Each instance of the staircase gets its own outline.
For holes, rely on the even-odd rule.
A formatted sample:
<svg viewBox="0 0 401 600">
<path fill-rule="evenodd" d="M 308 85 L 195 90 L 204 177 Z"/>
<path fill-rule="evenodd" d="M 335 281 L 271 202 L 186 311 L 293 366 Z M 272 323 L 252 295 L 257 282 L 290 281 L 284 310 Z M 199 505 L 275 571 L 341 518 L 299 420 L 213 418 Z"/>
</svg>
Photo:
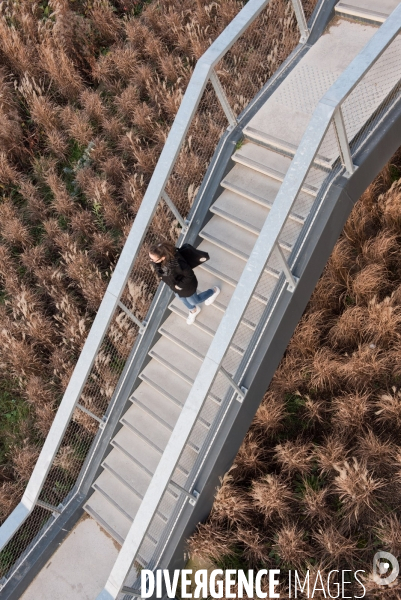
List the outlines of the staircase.
<svg viewBox="0 0 401 600">
<path fill-rule="evenodd" d="M 232 168 L 220 183 L 221 193 L 210 209 L 210 218 L 201 231 L 199 249 L 209 252 L 211 260 L 196 269 L 200 291 L 217 285 L 222 291 L 213 305 L 204 307 L 192 327 L 186 324 L 187 310 L 177 298 L 169 305 L 169 314 L 159 329 L 157 339 L 149 353 L 149 361 L 141 373 L 135 390 L 130 398 L 131 405 L 120 421 L 121 427 L 111 443 L 112 448 L 102 463 L 103 471 L 93 484 L 93 491 L 84 508 L 119 544 L 123 543 L 211 342 L 283 180 L 318 101 L 372 36 L 381 22 L 399 2 L 384 0 L 380 4 L 381 14 L 372 9 L 379 4 L 374 0 L 349 0 L 348 4 L 341 2 L 335 7 L 339 18 L 309 51 L 244 129 L 244 141 L 232 156 Z M 338 157 L 338 148 L 333 130 L 326 138 L 279 239 L 280 249 L 285 258 L 289 258 L 313 205 L 316 196 Z M 239 338 L 244 344 L 230 347 L 230 373 L 232 377 L 282 271 L 280 256 L 276 250 L 270 258 L 262 278 L 264 294 L 254 294 L 252 301 L 252 318 L 241 321 Z M 179 464 L 181 483 L 183 487 L 226 389 L 223 385 L 221 397 L 208 397 L 202 417 L 192 434 L 189 446 Z M 137 558 L 143 566 L 148 565 L 178 496 L 170 490 L 167 501 L 162 504 Z M 378 87 L 375 102 L 367 108 L 372 113 L 395 82 L 370 82 Z M 356 133 L 363 123 L 355 122 L 351 126 Z"/>
</svg>

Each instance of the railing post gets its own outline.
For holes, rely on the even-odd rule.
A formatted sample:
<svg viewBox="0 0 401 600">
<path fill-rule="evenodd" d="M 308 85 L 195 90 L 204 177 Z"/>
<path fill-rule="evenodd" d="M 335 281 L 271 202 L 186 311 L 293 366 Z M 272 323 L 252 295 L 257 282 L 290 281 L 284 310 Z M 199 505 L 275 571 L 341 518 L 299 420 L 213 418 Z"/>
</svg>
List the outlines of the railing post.
<svg viewBox="0 0 401 600">
<path fill-rule="evenodd" d="M 235 115 L 229 103 L 228 99 L 214 68 L 210 72 L 210 80 L 213 86 L 224 112 L 231 127 L 235 127 L 237 124 L 237 120 Z"/>
<path fill-rule="evenodd" d="M 286 279 L 288 283 L 287 287 L 288 291 L 293 292 L 299 279 L 292 274 L 287 261 L 279 244 L 277 242 L 276 247 L 280 260 L 281 266 L 283 270 Z"/>
<path fill-rule="evenodd" d="M 291 0 L 297 21 L 301 36 L 300 40 L 301 44 L 306 42 L 310 34 L 301 0 Z"/>
<path fill-rule="evenodd" d="M 170 480 L 170 485 L 177 489 L 182 493 L 188 498 L 189 502 L 192 506 L 195 506 L 200 494 L 197 490 L 193 490 L 193 492 L 191 493 L 181 486 L 173 481 L 174 480 Z"/>
<path fill-rule="evenodd" d="M 244 400 L 247 390 L 245 387 L 241 386 L 241 387 L 236 384 L 233 380 L 229 373 L 221 366 L 220 369 L 220 373 L 228 380 L 230 385 L 234 388 L 237 393 L 237 398 L 240 403 Z"/>
<path fill-rule="evenodd" d="M 340 104 L 334 113 L 334 127 L 336 135 L 339 148 L 341 161 L 350 175 L 354 173 L 356 167 L 353 163 L 349 144 L 344 121 L 341 105 Z"/>
<path fill-rule="evenodd" d="M 127 315 L 139 328 L 139 332 L 141 335 L 144 331 L 146 327 L 145 323 L 140 321 L 121 301 L 118 301 L 118 305 Z"/>
<path fill-rule="evenodd" d="M 184 233 L 185 233 L 188 227 L 187 223 L 181 215 L 173 202 L 164 189 L 161 195 L 161 196 L 176 218 L 180 224 Z"/>
</svg>

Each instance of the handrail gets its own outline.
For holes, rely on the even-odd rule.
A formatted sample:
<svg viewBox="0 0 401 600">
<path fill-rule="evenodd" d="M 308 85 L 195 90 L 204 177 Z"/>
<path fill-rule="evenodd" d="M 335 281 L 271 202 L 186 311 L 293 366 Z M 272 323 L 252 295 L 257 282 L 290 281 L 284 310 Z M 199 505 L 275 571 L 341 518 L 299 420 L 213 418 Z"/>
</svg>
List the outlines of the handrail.
<svg viewBox="0 0 401 600">
<path fill-rule="evenodd" d="M 322 98 L 316 108 L 257 240 L 207 353 L 158 465 L 104 588 L 96 600 L 111 600 L 116 598 L 133 563 L 176 468 L 179 460 L 215 379 L 222 365 L 223 360 L 266 266 L 308 173 L 314 162 L 315 157 L 330 125 L 334 120 L 336 113 L 358 83 L 396 37 L 401 29 L 401 3 Z"/>
<path fill-rule="evenodd" d="M 43 486 L 70 421 L 113 316 L 157 207 L 205 88 L 213 73 L 215 79 L 214 67 L 267 5 L 270 0 L 250 0 L 246 5 L 218 37 L 198 61 L 195 68 L 147 189 L 110 281 L 71 377 L 22 499 L 0 528 L 0 550 L 4 547 L 31 513 L 37 502 Z"/>
</svg>

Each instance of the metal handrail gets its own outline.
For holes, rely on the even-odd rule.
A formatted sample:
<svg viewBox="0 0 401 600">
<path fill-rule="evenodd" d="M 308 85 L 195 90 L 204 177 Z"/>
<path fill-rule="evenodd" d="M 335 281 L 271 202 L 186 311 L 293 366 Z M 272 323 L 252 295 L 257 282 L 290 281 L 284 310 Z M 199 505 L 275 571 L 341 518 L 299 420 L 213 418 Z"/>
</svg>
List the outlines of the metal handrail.
<svg viewBox="0 0 401 600">
<path fill-rule="evenodd" d="M 111 600 L 117 598 L 169 484 L 214 381 L 221 368 L 223 360 L 272 253 L 278 242 L 280 235 L 309 171 L 313 166 L 315 157 L 330 125 L 339 127 L 336 115 L 341 114 L 341 106 L 364 76 L 380 57 L 401 30 L 401 3 L 322 98 L 316 108 L 253 249 L 206 355 L 173 431 L 117 558 L 104 589 L 98 596 L 96 600 Z M 355 167 L 350 165 L 344 154 L 344 140 L 338 135 L 340 154 L 344 166 L 348 174 L 352 174 Z M 347 155 L 352 155 L 346 137 Z"/>
<path fill-rule="evenodd" d="M 21 501 L 0 528 L 0 551 L 18 530 L 38 503 L 38 498 L 78 402 L 121 297 L 132 269 L 161 198 L 165 196 L 165 187 L 173 168 L 207 83 L 211 81 L 232 128 L 235 124 L 224 91 L 214 70 L 215 66 L 264 9 L 271 0 L 250 0 L 206 51 L 197 63 L 171 129 L 123 249 L 78 360 Z M 305 40 L 308 34 L 302 8 L 301 0 L 292 0 L 302 39 Z"/>
</svg>

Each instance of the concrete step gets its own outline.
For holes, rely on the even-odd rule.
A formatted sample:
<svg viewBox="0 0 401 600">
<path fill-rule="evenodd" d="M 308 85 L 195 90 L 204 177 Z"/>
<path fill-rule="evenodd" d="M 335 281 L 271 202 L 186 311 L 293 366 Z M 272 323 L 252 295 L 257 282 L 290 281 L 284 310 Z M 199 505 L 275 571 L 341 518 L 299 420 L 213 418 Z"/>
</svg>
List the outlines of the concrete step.
<svg viewBox="0 0 401 600">
<path fill-rule="evenodd" d="M 118 480 L 142 500 L 152 478 L 147 473 L 117 448 L 113 448 L 106 458 L 102 463 L 102 467 L 107 471 L 114 475 Z M 159 513 L 162 519 L 166 521 L 169 517 L 175 505 L 178 496 L 168 488 L 171 496 L 170 500 L 166 499 L 163 505 L 163 512 L 159 509 Z"/>
<path fill-rule="evenodd" d="M 167 368 L 171 369 L 175 376 L 179 377 L 189 384 L 192 384 L 199 370 L 201 362 L 199 358 L 191 355 L 178 345 L 170 342 L 167 338 L 162 337 L 152 348 L 149 354 L 154 359 L 162 364 Z"/>
<path fill-rule="evenodd" d="M 99 493 L 93 493 L 84 506 L 85 511 L 95 519 L 120 545 L 122 545 L 131 525 L 131 521 L 109 502 Z"/>
<path fill-rule="evenodd" d="M 217 245 L 205 240 L 200 244 L 199 248 L 208 252 L 213 259 L 199 267 L 199 269 L 203 269 L 218 276 L 234 287 L 236 287 L 245 265 L 245 259 L 240 259 L 231 252 L 224 250 L 221 245 Z M 262 287 L 266 290 L 265 294 L 255 293 L 254 298 L 255 300 L 266 304 L 270 295 L 276 284 L 276 277 L 266 272 L 262 275 L 261 282 Z"/>
<path fill-rule="evenodd" d="M 245 234 L 239 230 L 231 227 L 227 232 L 230 237 L 224 239 L 232 240 L 231 234 L 235 231 L 242 236 L 234 238 L 237 243 L 236 245 L 242 252 L 242 254 L 248 258 L 267 217 L 269 210 L 252 203 L 231 192 L 225 191 L 219 198 L 213 206 L 211 211 L 218 217 L 210 220 L 203 231 L 211 230 L 211 235 L 217 236 L 219 232 L 224 233 L 223 226 L 220 219 L 227 221 L 231 224 L 245 230 Z M 280 246 L 284 252 L 286 251 L 290 252 L 298 237 L 302 228 L 302 224 L 292 221 L 287 221 L 280 239 Z"/>
<path fill-rule="evenodd" d="M 155 360 L 151 360 L 141 372 L 140 377 L 146 383 L 179 407 L 183 406 L 191 388 L 191 384 L 176 376 L 175 372 Z"/>
<path fill-rule="evenodd" d="M 142 438 L 147 445 L 151 446 L 162 454 L 170 437 L 172 429 L 167 423 L 161 422 L 161 419 L 145 411 L 141 406 L 136 403 L 134 403 L 125 413 L 120 420 L 120 422 L 131 430 L 135 432 L 135 434 Z"/>
<path fill-rule="evenodd" d="M 298 146 L 274 136 L 249 126 L 246 126 L 243 131 L 245 139 L 263 147 L 288 157 L 291 159 L 295 156 Z M 327 172 L 331 171 L 332 161 L 328 158 L 318 154 L 315 158 L 314 163 L 316 168 L 321 168 Z"/>
<path fill-rule="evenodd" d="M 161 423 L 166 423 L 171 430 L 174 427 L 180 413 L 180 406 L 144 382 L 142 382 L 136 389 L 130 398 L 131 402 L 135 403 L 141 407 L 145 411 L 150 413 L 154 418 L 161 419 Z"/>
<path fill-rule="evenodd" d="M 282 182 L 292 160 L 287 157 L 251 142 L 245 142 L 240 150 L 236 151 L 232 157 L 233 161 L 265 175 L 280 182 Z M 315 197 L 321 184 L 327 175 L 326 172 L 315 169 L 310 170 L 315 173 L 313 179 L 314 185 L 305 182 L 302 187 L 302 191 Z"/>
<path fill-rule="evenodd" d="M 140 499 L 142 499 L 149 485 L 151 478 L 151 476 L 134 462 L 125 454 L 115 447 L 106 457 L 102 464 L 103 468 L 111 473 L 132 491 Z"/>
<path fill-rule="evenodd" d="M 400 0 L 346 0 L 346 2 L 338 2 L 335 8 L 335 12 L 338 16 L 374 25 L 380 26 L 397 6 Z"/>
<path fill-rule="evenodd" d="M 236 164 L 225 177 L 221 183 L 222 188 L 230 190 L 243 197 L 258 203 L 269 208 L 271 207 L 276 197 L 281 185 L 281 181 L 269 177 L 259 172 L 240 164 Z M 289 217 L 302 224 L 303 224 L 311 209 L 314 199 L 312 195 L 301 192 L 298 196 Z"/>
<path fill-rule="evenodd" d="M 208 333 L 197 327 L 189 326 L 186 323 L 181 317 L 173 313 L 166 320 L 159 329 L 159 332 L 172 343 L 176 344 L 195 357 L 202 360 L 206 354 L 211 342 L 211 337 Z M 208 306 L 204 308 L 208 310 Z"/>
<path fill-rule="evenodd" d="M 143 437 L 126 427 L 122 427 L 110 443 L 121 451 L 141 468 L 149 475 L 152 476 L 160 460 L 161 452 L 149 444 L 144 441 Z"/>
</svg>

